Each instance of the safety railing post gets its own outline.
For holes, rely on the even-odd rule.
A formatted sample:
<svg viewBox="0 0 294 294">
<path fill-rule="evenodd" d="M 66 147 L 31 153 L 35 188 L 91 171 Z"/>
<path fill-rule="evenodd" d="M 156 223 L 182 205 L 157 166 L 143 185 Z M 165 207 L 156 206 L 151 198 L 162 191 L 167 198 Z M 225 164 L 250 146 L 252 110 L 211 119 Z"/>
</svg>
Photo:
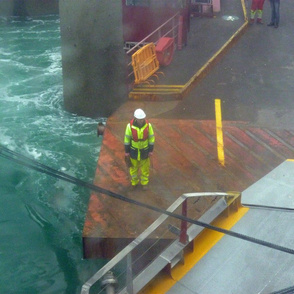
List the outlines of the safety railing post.
<svg viewBox="0 0 294 294">
<path fill-rule="evenodd" d="M 176 22 L 174 17 L 172 20 L 172 38 L 174 38 L 175 40 L 176 36 L 175 30 L 176 26 Z"/>
<path fill-rule="evenodd" d="M 158 31 L 158 41 L 160 39 L 162 35 L 161 30 L 160 28 Z"/>
<path fill-rule="evenodd" d="M 182 220 L 181 223 L 180 240 L 181 243 L 186 244 L 187 240 L 187 221 Z M 187 217 L 187 199 L 185 199 L 185 200 L 182 204 L 182 216 Z"/>
<path fill-rule="evenodd" d="M 183 31 L 183 17 L 181 14 L 179 17 L 178 35 L 178 40 L 177 44 L 178 50 L 181 50 L 182 48 Z"/>
<path fill-rule="evenodd" d="M 133 279 L 132 262 L 132 257 L 130 252 L 127 256 L 127 271 L 126 284 L 127 293 L 129 294 L 133 294 Z"/>
<path fill-rule="evenodd" d="M 117 279 L 116 279 L 111 271 L 110 271 L 106 273 L 102 281 L 101 285 L 102 289 L 104 289 L 106 294 L 115 294 L 115 288 L 117 284 Z"/>
</svg>

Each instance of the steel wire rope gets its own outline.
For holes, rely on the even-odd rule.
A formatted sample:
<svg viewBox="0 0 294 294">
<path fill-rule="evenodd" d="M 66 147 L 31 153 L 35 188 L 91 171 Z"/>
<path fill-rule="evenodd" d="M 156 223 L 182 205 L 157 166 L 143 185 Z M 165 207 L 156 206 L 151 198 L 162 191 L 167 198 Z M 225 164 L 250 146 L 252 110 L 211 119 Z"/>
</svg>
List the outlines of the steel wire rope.
<svg viewBox="0 0 294 294">
<path fill-rule="evenodd" d="M 294 292 L 294 286 L 293 286 L 280 290 L 273 292 L 269 293 L 272 294 L 293 294 Z"/>
<path fill-rule="evenodd" d="M 243 203 L 242 205 L 245 207 L 257 209 L 272 210 L 282 211 L 287 212 L 293 212 L 294 210 L 294 208 L 281 207 L 277 206 L 262 205 L 256 204 L 249 204 Z"/>
<path fill-rule="evenodd" d="M 42 173 L 44 173 L 63 180 L 71 183 L 76 184 L 89 189 L 112 197 L 156 212 L 167 215 L 171 217 L 203 227 L 221 233 L 253 243 L 257 244 L 280 251 L 291 254 L 294 254 L 294 250 L 286 247 L 275 244 L 262 240 L 239 233 L 231 231 L 218 227 L 212 225 L 207 223 L 189 218 L 182 215 L 176 214 L 154 206 L 132 199 L 126 197 L 95 185 L 86 182 L 62 172 L 56 170 L 18 153 L 0 145 L 0 156 Z"/>
</svg>

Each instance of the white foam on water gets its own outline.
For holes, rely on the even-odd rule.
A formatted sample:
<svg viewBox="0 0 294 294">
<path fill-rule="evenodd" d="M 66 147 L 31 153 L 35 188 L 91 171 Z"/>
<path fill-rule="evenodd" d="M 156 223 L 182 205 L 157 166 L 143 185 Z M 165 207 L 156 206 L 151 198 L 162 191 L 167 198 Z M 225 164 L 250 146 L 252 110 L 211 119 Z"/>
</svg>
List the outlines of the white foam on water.
<svg viewBox="0 0 294 294">
<path fill-rule="evenodd" d="M 42 155 L 42 153 L 37 151 L 37 149 L 33 147 L 31 147 L 25 144 L 24 147 L 24 151 L 25 149 L 26 153 L 30 155 L 33 159 L 38 160 Z"/>
<path fill-rule="evenodd" d="M 46 17 L 25 22 L 13 20 L 8 21 L 0 18 L 0 144 L 31 159 L 55 169 L 88 182 L 92 182 L 100 149 L 102 138 L 97 138 L 96 129 L 99 121 L 106 121 L 105 119 L 95 120 L 70 114 L 63 109 L 63 97 L 59 19 L 55 17 Z M 57 248 L 63 249 L 65 261 L 86 272 L 81 253 L 81 234 L 90 191 L 75 185 L 18 165 L 0 157 L 0 165 L 5 168 L 0 169 L 0 193 L 6 200 L 1 203 L 1 217 L 10 219 L 12 214 L 18 217 L 12 219 L 17 223 L 10 223 L 3 230 L 17 235 L 17 242 L 13 238 L 13 234 L 9 235 L 11 244 L 2 243 L 1 258 L 0 270 L 2 274 L 0 281 L 0 292 L 7 293 L 16 289 L 7 286 L 7 290 L 1 280 L 12 278 L 12 271 L 5 273 L 5 268 L 14 268 L 13 277 L 17 274 L 18 280 L 16 287 L 31 289 L 37 293 L 45 293 L 58 287 L 57 293 L 63 293 L 66 288 L 64 273 L 70 274 L 71 268 L 66 273 L 66 267 L 59 264 L 56 253 Z"/>
</svg>

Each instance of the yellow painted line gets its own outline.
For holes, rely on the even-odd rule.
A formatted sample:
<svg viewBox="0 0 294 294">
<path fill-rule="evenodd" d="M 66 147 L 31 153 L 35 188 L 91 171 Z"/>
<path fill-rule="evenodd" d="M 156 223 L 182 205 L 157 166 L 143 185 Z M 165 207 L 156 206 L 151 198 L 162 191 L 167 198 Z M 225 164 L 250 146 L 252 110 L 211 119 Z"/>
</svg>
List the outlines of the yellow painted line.
<svg viewBox="0 0 294 294">
<path fill-rule="evenodd" d="M 131 95 L 157 95 L 155 94 L 164 95 L 173 95 L 175 94 L 180 95 L 181 93 L 181 91 L 175 91 L 177 90 L 169 91 L 157 91 L 153 90 L 155 91 L 145 90 L 147 91 L 133 91 L 128 94 Z"/>
<path fill-rule="evenodd" d="M 143 88 L 182 88 L 185 86 L 183 85 L 142 85 L 137 87 L 134 89 L 140 88 L 138 89 Z"/>
<path fill-rule="evenodd" d="M 170 290 L 173 286 L 187 274 L 211 249 L 216 244 L 220 241 L 224 234 L 214 231 L 208 229 L 204 229 L 200 235 L 194 240 L 194 251 L 184 254 L 184 264 L 177 264 L 172 270 L 172 277 L 165 273 L 161 273 L 142 290 L 139 294 L 163 294 Z M 240 207 L 237 212 L 231 212 L 227 218 L 224 213 L 220 215 L 212 224 L 212 225 L 229 230 L 249 211 L 250 208 Z"/>
<path fill-rule="evenodd" d="M 247 22 L 248 20 L 247 11 L 246 7 L 245 2 L 244 0 L 241 0 L 242 7 L 245 21 Z"/>
<path fill-rule="evenodd" d="M 213 64 L 216 60 L 231 44 L 247 27 L 248 26 L 248 22 L 245 22 L 231 37 L 219 50 L 215 53 L 201 69 L 187 82 L 185 86 L 186 88 L 190 86 L 191 84 L 195 82 L 195 80 L 205 72 L 211 64 Z"/>
<path fill-rule="evenodd" d="M 294 161 L 294 159 L 288 159 L 285 161 Z"/>
<path fill-rule="evenodd" d="M 152 94 L 150 95 L 155 94 L 180 94 L 180 92 L 178 91 L 133 91 L 135 92 L 130 92 L 130 94 L 136 94 L 140 95 L 141 93 L 141 95 Z"/>
<path fill-rule="evenodd" d="M 175 92 L 180 91 L 180 89 L 169 89 L 163 88 L 165 89 L 159 89 L 146 88 L 142 89 L 136 89 L 131 92 L 154 92 L 158 91 L 156 92 L 168 92 L 166 91 Z"/>
<path fill-rule="evenodd" d="M 219 163 L 223 166 L 225 165 L 224 146 L 223 137 L 222 123 L 221 106 L 221 100 L 219 99 L 215 99 L 215 109 L 216 123 L 216 127 L 217 145 L 217 149 L 218 159 Z"/>
</svg>

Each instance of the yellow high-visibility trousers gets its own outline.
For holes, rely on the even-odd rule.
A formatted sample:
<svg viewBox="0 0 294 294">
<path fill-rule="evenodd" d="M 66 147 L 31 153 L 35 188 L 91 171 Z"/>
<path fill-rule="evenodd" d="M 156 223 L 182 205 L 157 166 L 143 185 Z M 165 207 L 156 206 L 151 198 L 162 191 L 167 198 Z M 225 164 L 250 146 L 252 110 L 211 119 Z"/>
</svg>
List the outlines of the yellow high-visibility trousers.
<svg viewBox="0 0 294 294">
<path fill-rule="evenodd" d="M 149 182 L 149 176 L 150 164 L 150 160 L 149 158 L 142 160 L 139 161 L 131 158 L 132 167 L 130 167 L 131 184 L 134 186 L 136 186 L 140 181 L 142 186 L 147 185 Z M 141 177 L 139 179 L 139 169 L 141 173 Z"/>
</svg>

